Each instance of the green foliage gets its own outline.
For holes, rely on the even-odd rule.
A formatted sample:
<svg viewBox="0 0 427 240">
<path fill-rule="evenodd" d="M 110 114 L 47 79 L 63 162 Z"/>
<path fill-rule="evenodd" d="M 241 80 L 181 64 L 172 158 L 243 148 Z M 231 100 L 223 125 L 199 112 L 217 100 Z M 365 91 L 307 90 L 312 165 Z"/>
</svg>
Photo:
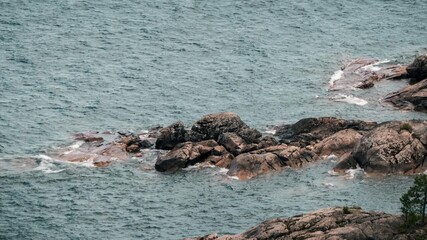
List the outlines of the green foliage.
<svg viewBox="0 0 427 240">
<path fill-rule="evenodd" d="M 412 133 L 413 129 L 411 125 L 409 123 L 405 123 L 401 125 L 400 130 L 401 131 L 405 130 L 409 132 L 410 133 Z"/>
<path fill-rule="evenodd" d="M 405 225 L 409 227 L 416 223 L 417 221 L 421 220 L 421 223 L 424 224 L 425 216 L 425 211 L 427 203 L 427 175 L 420 175 L 415 177 L 414 184 L 400 199 L 402 205 L 401 210 L 404 215 L 405 219 Z"/>
<path fill-rule="evenodd" d="M 349 209 L 349 207 L 345 206 L 343 208 L 343 213 L 346 214 L 350 214 L 351 213 Z"/>
</svg>

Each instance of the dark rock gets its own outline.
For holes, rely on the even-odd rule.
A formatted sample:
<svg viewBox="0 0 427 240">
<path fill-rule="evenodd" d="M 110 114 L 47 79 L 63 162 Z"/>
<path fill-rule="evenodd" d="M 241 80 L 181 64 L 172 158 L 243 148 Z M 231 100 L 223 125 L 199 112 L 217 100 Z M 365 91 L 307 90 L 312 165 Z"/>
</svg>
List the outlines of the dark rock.
<svg viewBox="0 0 427 240">
<path fill-rule="evenodd" d="M 245 149 L 246 145 L 247 145 L 243 138 L 242 138 L 236 133 L 228 132 L 220 135 L 218 139 L 218 143 L 225 147 L 229 152 L 236 156 L 242 153 L 242 149 Z"/>
<path fill-rule="evenodd" d="M 195 142 L 197 143 L 190 142 L 180 143 L 176 145 L 173 149 L 166 154 L 158 157 L 155 165 L 155 169 L 160 172 L 171 171 L 175 171 L 182 168 L 204 161 L 211 155 L 214 148 L 218 146 L 217 142 L 213 140 L 205 140 L 207 141 Z"/>
<path fill-rule="evenodd" d="M 88 142 L 101 142 L 105 140 L 101 137 L 96 135 L 90 134 L 79 133 L 74 135 L 74 139 L 77 140 Z"/>
<path fill-rule="evenodd" d="M 117 142 L 125 145 L 126 146 L 125 148 L 127 152 L 131 153 L 135 153 L 140 151 L 140 149 L 148 148 L 152 146 L 153 145 L 149 140 L 145 139 L 144 140 L 139 137 L 138 135 L 132 134 L 120 134 L 119 138 L 115 141 Z"/>
<path fill-rule="evenodd" d="M 407 110 L 423 111 L 426 112 L 427 110 L 427 79 L 425 79 L 413 85 L 409 85 L 396 92 L 390 94 L 386 96 L 384 100 L 387 102 L 390 102 L 397 107 Z"/>
<path fill-rule="evenodd" d="M 422 80 L 426 78 L 427 78 L 427 53 L 426 55 L 422 55 L 418 57 L 408 66 L 406 70 L 408 74 L 409 77 L 414 79 L 417 80 Z"/>
<path fill-rule="evenodd" d="M 196 122 L 191 128 L 193 132 L 198 133 L 205 139 L 210 139 L 217 140 L 220 134 L 228 132 L 237 132 L 243 129 L 249 128 L 240 118 L 236 113 L 228 112 L 224 112 L 222 113 L 218 113 L 206 115 L 201 119 Z M 251 138 L 253 135 L 253 133 L 248 134 L 248 138 Z"/>
<path fill-rule="evenodd" d="M 177 122 L 169 126 L 161 129 L 158 137 L 155 144 L 155 148 L 158 149 L 170 150 L 174 148 L 176 144 L 182 143 L 187 141 L 188 132 L 185 128 L 184 124 L 181 122 Z"/>
<path fill-rule="evenodd" d="M 323 117 L 319 118 L 306 118 L 300 120 L 294 124 L 279 126 L 276 129 L 275 136 L 281 137 L 281 141 L 288 144 L 293 142 L 297 142 L 299 146 L 303 147 L 308 145 L 312 145 L 321 140 L 332 135 L 337 132 L 346 129 L 353 129 L 359 131 L 366 131 L 371 129 L 377 124 L 374 122 L 368 122 L 356 120 L 347 120 L 331 117 Z"/>
<path fill-rule="evenodd" d="M 251 128 L 242 128 L 238 130 L 237 133 L 247 144 L 255 143 L 259 143 L 260 139 L 262 136 L 262 135 L 258 130 Z"/>
<path fill-rule="evenodd" d="M 265 136 L 263 137 L 262 137 L 259 144 L 258 145 L 258 149 L 261 149 L 277 145 L 280 143 L 276 140 L 277 139 L 271 136 Z"/>
</svg>

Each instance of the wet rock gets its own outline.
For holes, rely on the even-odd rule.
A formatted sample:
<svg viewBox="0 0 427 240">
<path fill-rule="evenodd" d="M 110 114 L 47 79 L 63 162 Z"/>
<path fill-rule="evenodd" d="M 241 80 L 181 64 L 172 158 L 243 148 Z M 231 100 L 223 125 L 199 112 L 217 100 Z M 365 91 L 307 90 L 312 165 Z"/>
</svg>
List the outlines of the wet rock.
<svg viewBox="0 0 427 240">
<path fill-rule="evenodd" d="M 409 85 L 396 92 L 389 94 L 385 97 L 384 101 L 391 103 L 397 107 L 405 110 L 409 110 L 422 111 L 427 112 L 427 79 L 425 79 L 413 85 Z"/>
<path fill-rule="evenodd" d="M 195 123 L 194 124 L 191 129 L 192 131 L 201 135 L 205 139 L 209 139 L 218 140 L 219 136 L 223 133 L 232 132 L 237 133 L 241 137 L 248 143 L 252 143 L 262 136 L 256 129 L 252 129 L 247 126 L 240 118 L 236 113 L 230 112 L 224 112 L 222 113 L 217 113 L 206 115 Z"/>
<path fill-rule="evenodd" d="M 103 145 L 95 145 L 89 144 L 82 145 L 80 148 L 68 151 L 61 152 L 54 154 L 54 158 L 65 161 L 74 162 L 90 162 L 97 166 L 106 166 L 110 164 L 115 161 L 121 161 L 129 159 L 129 156 L 125 149 L 126 146 L 124 144 L 116 143 L 111 143 Z"/>
<path fill-rule="evenodd" d="M 105 140 L 102 137 L 92 134 L 79 133 L 74 135 L 74 139 L 76 140 L 88 142 L 101 142 Z"/>
<path fill-rule="evenodd" d="M 190 142 L 180 143 L 176 145 L 173 149 L 166 154 L 158 157 L 155 165 L 155 169 L 160 172 L 173 171 L 201 162 L 204 162 L 209 157 L 214 154 L 218 154 L 224 150 L 215 148 L 219 146 L 217 142 L 213 140 L 206 140 L 199 142 Z M 215 160 L 209 159 L 210 162 Z M 220 160 L 216 161 L 220 163 Z"/>
<path fill-rule="evenodd" d="M 389 214 L 380 212 L 368 211 L 370 212 L 355 208 L 350 208 L 346 215 L 342 208 L 330 208 L 322 209 L 309 213 L 286 218 L 277 218 L 265 221 L 254 227 L 240 234 L 234 235 L 218 236 L 215 234 L 210 234 L 203 237 L 197 237 L 191 239 L 208 240 L 214 239 L 223 240 L 263 239 L 314 239 L 318 240 L 335 239 L 339 240 L 350 239 L 374 239 L 383 240 L 396 238 L 400 234 L 406 236 L 398 230 L 403 223 L 403 219 L 399 216 Z"/>
<path fill-rule="evenodd" d="M 407 73 L 406 70 L 406 66 L 389 62 L 389 63 L 382 62 L 374 59 L 364 58 L 356 59 L 350 62 L 341 68 L 341 72 L 336 72 L 335 78 L 331 78 L 329 90 L 332 91 L 341 91 L 350 89 L 353 87 L 365 89 L 366 88 L 370 88 L 374 86 L 376 82 L 383 80 L 390 79 L 398 79 L 406 77 Z"/>
<path fill-rule="evenodd" d="M 408 74 L 409 77 L 414 79 L 417 80 L 422 80 L 427 78 L 427 53 L 426 55 L 422 55 L 418 57 L 408 66 L 406 70 Z"/>
<path fill-rule="evenodd" d="M 396 121 L 383 123 L 378 126 L 374 129 L 366 134 L 361 138 L 360 143 L 349 157 L 340 162 L 336 168 L 339 171 L 348 166 L 353 167 L 356 163 L 368 173 L 391 174 L 411 174 L 425 171 L 427 168 L 427 164 L 424 162 L 426 158 L 426 149 L 424 144 L 425 140 L 425 131 L 427 127 L 425 121 L 410 121 L 406 122 Z"/>
<path fill-rule="evenodd" d="M 141 139 L 138 135 L 134 134 L 121 134 L 119 138 L 115 141 L 117 142 L 125 145 L 126 146 L 125 148 L 127 152 L 132 153 L 136 153 L 140 151 L 140 149 L 150 148 L 153 144 L 148 140 L 146 139 Z"/>
</svg>

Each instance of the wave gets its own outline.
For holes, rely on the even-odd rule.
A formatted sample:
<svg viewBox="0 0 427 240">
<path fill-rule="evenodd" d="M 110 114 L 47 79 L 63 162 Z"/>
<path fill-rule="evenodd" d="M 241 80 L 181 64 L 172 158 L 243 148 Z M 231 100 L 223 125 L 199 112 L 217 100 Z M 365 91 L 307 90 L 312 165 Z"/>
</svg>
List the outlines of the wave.
<svg viewBox="0 0 427 240">
<path fill-rule="evenodd" d="M 338 71 L 334 72 L 334 74 L 330 77 L 329 84 L 331 88 L 334 86 L 335 82 L 339 80 L 343 77 L 344 73 L 344 71 L 340 70 L 336 70 Z"/>
<path fill-rule="evenodd" d="M 54 173 L 58 173 L 63 171 L 67 169 L 55 169 L 55 163 L 54 165 L 55 160 L 52 158 L 46 155 L 41 154 L 41 155 L 36 156 L 35 158 L 41 160 L 38 166 L 32 170 L 39 171 L 41 171 L 48 174 Z"/>
<path fill-rule="evenodd" d="M 356 97 L 352 95 L 338 94 L 340 95 L 330 98 L 333 100 L 339 102 L 345 102 L 351 104 L 360 105 L 358 106 L 363 106 L 367 104 L 368 102 L 366 100 L 359 98 Z"/>
</svg>

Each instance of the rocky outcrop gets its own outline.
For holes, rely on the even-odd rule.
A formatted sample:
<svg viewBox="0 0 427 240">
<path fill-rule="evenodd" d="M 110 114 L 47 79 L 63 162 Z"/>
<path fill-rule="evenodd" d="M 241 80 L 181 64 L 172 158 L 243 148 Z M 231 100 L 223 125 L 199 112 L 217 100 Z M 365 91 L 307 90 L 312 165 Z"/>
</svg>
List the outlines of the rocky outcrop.
<svg viewBox="0 0 427 240">
<path fill-rule="evenodd" d="M 384 101 L 391 103 L 397 107 L 405 110 L 409 110 L 422 111 L 427 112 L 427 78 L 413 85 L 409 85 L 396 92 L 389 94 L 385 97 Z"/>
<path fill-rule="evenodd" d="M 159 156 L 156 162 L 155 167 L 156 170 L 162 172 L 171 171 L 175 171 L 182 168 L 198 163 L 207 161 L 215 164 L 219 164 L 222 166 L 226 166 L 230 165 L 226 161 L 232 158 L 227 151 L 219 146 L 217 142 L 213 140 L 207 140 L 199 142 L 187 142 L 178 144 L 170 151 L 167 154 Z"/>
<path fill-rule="evenodd" d="M 161 130 L 156 142 L 156 148 L 159 149 L 169 150 L 175 147 L 179 143 L 188 142 L 186 141 L 196 142 L 204 140 L 213 140 L 217 141 L 221 134 L 228 133 L 235 133 L 239 138 L 243 139 L 245 144 L 258 143 L 262 135 L 258 130 L 251 128 L 244 123 L 237 114 L 230 112 L 224 112 L 222 113 L 218 113 L 206 115 L 199 120 L 195 122 L 191 129 L 186 129 L 182 122 L 177 122 Z"/>
<path fill-rule="evenodd" d="M 233 132 L 238 134 L 249 143 L 251 143 L 255 141 L 262 136 L 256 129 L 252 129 L 244 123 L 236 113 L 230 112 L 225 112 L 221 113 L 217 113 L 206 115 L 199 120 L 192 126 L 191 130 L 201 135 L 203 139 L 210 139 L 217 140 L 221 133 Z"/>
<path fill-rule="evenodd" d="M 424 121 L 409 121 L 405 122 L 399 121 L 382 123 L 361 138 L 360 142 L 350 155 L 336 166 L 335 170 L 342 171 L 348 168 L 354 168 L 357 164 L 368 173 L 393 174 L 411 174 L 425 171 L 427 169 L 426 154 L 426 140 L 427 123 Z"/>
<path fill-rule="evenodd" d="M 427 78 L 427 54 L 423 55 L 422 55 L 416 58 L 407 68 L 408 77 L 409 77 L 417 81 Z"/>
<path fill-rule="evenodd" d="M 324 156 L 334 155 L 341 156 L 350 154 L 359 142 L 363 135 L 359 132 L 353 129 L 346 129 L 338 132 L 324 139 L 318 143 L 314 144 L 314 152 L 319 155 Z"/>
<path fill-rule="evenodd" d="M 385 213 L 372 211 L 367 211 L 357 208 L 350 208 L 346 210 L 342 208 L 326 208 L 309 213 L 286 218 L 279 218 L 268 220 L 240 234 L 234 235 L 218 236 L 215 234 L 210 234 L 203 237 L 187 238 L 187 240 L 193 239 L 196 240 L 232 240 L 255 239 L 259 240 L 276 239 L 304 239 L 321 240 L 332 239 L 336 240 L 353 239 L 365 240 L 374 239 L 380 240 L 397 239 L 416 239 L 413 237 L 425 236 L 425 227 L 415 232 L 407 233 L 403 233 L 400 227 L 403 223 L 402 217 Z"/>
<path fill-rule="evenodd" d="M 71 146 L 59 148 L 47 154 L 55 159 L 65 161 L 77 163 L 88 163 L 98 167 L 105 167 L 114 162 L 127 160 L 133 157 L 141 157 L 143 154 L 141 150 L 153 147 L 153 139 L 149 137 L 143 136 L 143 134 L 125 133 L 119 133 L 116 135 L 110 132 L 105 132 L 103 133 L 79 133 L 74 135 L 74 140 L 78 141 Z M 146 136 L 152 136 L 154 132 L 149 132 Z"/>
<path fill-rule="evenodd" d="M 331 117 L 322 117 L 318 118 L 306 118 L 300 120 L 294 124 L 289 124 L 276 127 L 276 131 L 275 136 L 279 137 L 284 143 L 303 146 L 312 145 L 340 131 L 347 129 L 352 129 L 360 132 L 364 132 L 369 130 L 376 126 L 376 122 L 370 122 L 355 120 L 348 120 Z"/>
<path fill-rule="evenodd" d="M 329 89 L 331 91 L 339 91 L 346 90 L 350 89 L 354 87 L 363 89 L 370 88 L 374 86 L 376 82 L 383 80 L 390 79 L 398 79 L 406 77 L 407 74 L 405 65 L 395 64 L 387 62 L 382 62 L 374 59 L 364 58 L 359 58 L 361 59 L 356 59 L 350 62 L 341 68 L 341 70 L 336 72 L 333 77 L 331 77 Z"/>
</svg>

